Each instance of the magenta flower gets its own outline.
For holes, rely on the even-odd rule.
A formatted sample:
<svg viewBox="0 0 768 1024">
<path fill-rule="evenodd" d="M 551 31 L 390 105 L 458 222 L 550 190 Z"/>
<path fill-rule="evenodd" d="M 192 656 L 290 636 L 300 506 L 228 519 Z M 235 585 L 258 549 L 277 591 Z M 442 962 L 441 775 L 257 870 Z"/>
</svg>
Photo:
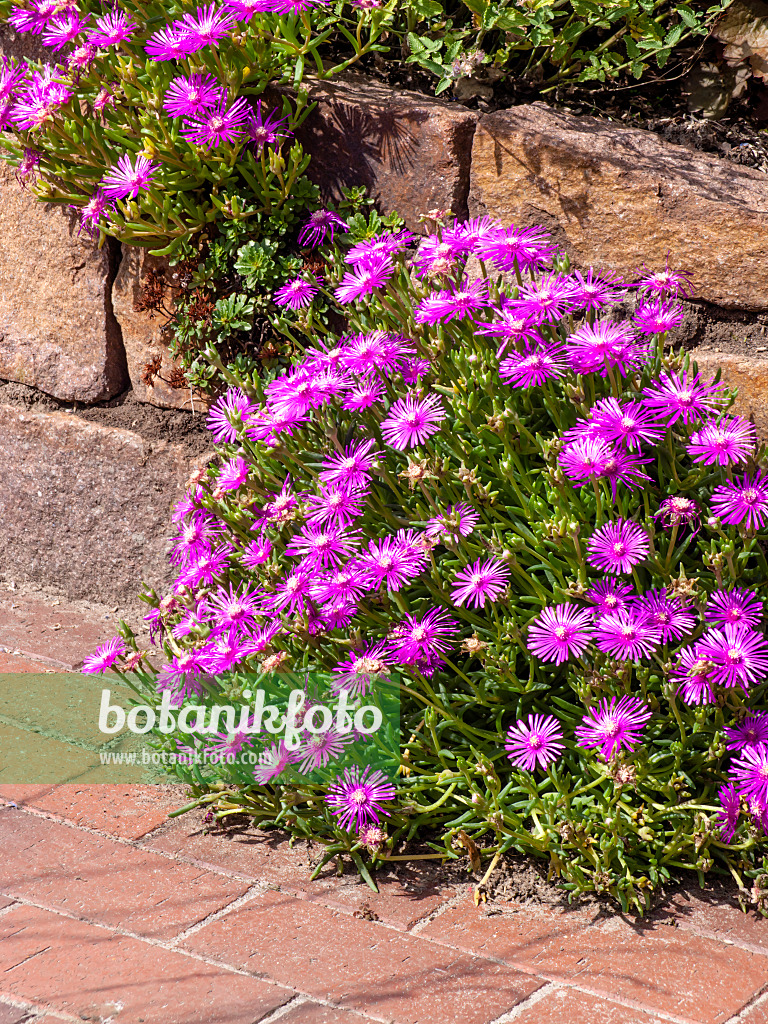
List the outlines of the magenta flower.
<svg viewBox="0 0 768 1024">
<path fill-rule="evenodd" d="M 629 608 L 632 603 L 637 600 L 630 585 L 614 579 L 606 579 L 598 582 L 585 593 L 584 597 L 595 605 L 595 615 L 602 616 L 615 612 L 623 611 Z"/>
<path fill-rule="evenodd" d="M 768 747 L 746 748 L 741 752 L 741 756 L 734 760 L 731 770 L 738 793 L 750 800 L 757 800 L 764 806 L 768 801 Z"/>
<path fill-rule="evenodd" d="M 272 110 L 265 116 L 262 110 L 262 100 L 257 100 L 256 109 L 250 116 L 247 127 L 248 141 L 254 145 L 256 153 L 260 156 L 265 146 L 281 143 L 292 134 L 286 127 L 287 118 L 280 118 L 276 110 Z"/>
<path fill-rule="evenodd" d="M 363 514 L 365 502 L 365 495 L 358 491 L 348 490 L 345 486 L 331 485 L 321 486 L 319 494 L 308 494 L 305 499 L 305 509 L 308 523 L 328 524 L 337 527 L 346 527 Z"/>
<path fill-rule="evenodd" d="M 574 372 L 578 374 L 598 373 L 606 377 L 608 368 L 617 368 L 623 377 L 628 371 L 640 365 L 646 358 L 645 350 L 638 345 L 631 327 L 626 323 L 615 323 L 609 319 L 596 320 L 593 324 L 585 323 L 567 338 L 568 353 Z"/>
<path fill-rule="evenodd" d="M 13 58 L 3 57 L 0 60 L 0 102 L 4 101 L 12 97 L 15 91 L 21 84 L 24 80 L 26 75 L 26 68 L 19 66 Z"/>
<path fill-rule="evenodd" d="M 470 314 L 487 306 L 489 301 L 486 281 L 479 279 L 473 282 L 454 286 L 450 289 L 440 291 L 420 301 L 414 309 L 414 318 L 417 323 L 435 324 L 439 322 L 448 322 L 455 318 L 463 318 Z"/>
<path fill-rule="evenodd" d="M 426 535 L 431 539 L 438 539 L 446 535 L 452 535 L 453 539 L 469 536 L 480 521 L 480 516 L 468 503 L 463 502 L 453 506 L 448 506 L 443 514 L 430 518 L 426 524 Z"/>
<path fill-rule="evenodd" d="M 662 297 L 669 295 L 677 296 L 681 295 L 690 296 L 693 292 L 693 287 L 690 275 L 684 272 L 671 270 L 667 263 L 664 270 L 655 272 L 648 271 L 633 285 L 643 292 L 647 292 Z"/>
<path fill-rule="evenodd" d="M 681 305 L 658 299 L 645 302 L 639 304 L 633 316 L 633 320 L 637 328 L 642 334 L 649 335 L 668 331 L 679 325 L 684 320 L 684 312 Z"/>
<path fill-rule="evenodd" d="M 457 573 L 451 593 L 451 598 L 455 606 L 460 607 L 464 605 L 477 608 L 483 607 L 487 601 L 494 602 L 503 594 L 509 582 L 510 574 L 509 568 L 495 558 L 483 562 L 479 558 L 474 564 Z"/>
<path fill-rule="evenodd" d="M 385 656 L 386 645 L 381 643 L 371 647 L 365 648 L 360 652 L 352 651 L 347 658 L 337 664 L 333 670 L 335 677 L 331 684 L 331 688 L 336 694 L 345 689 L 353 696 L 363 696 L 370 692 L 378 681 L 390 682 L 389 669 Z"/>
<path fill-rule="evenodd" d="M 457 634 L 458 623 L 441 609 L 432 608 L 419 619 L 414 615 L 409 614 L 401 621 L 388 637 L 387 644 L 392 655 L 402 664 L 410 664 L 448 650 L 453 646 L 453 639 Z"/>
<path fill-rule="evenodd" d="M 304 611 L 310 598 L 314 582 L 312 573 L 303 567 L 297 567 L 287 574 L 282 576 L 276 587 L 273 596 L 265 598 L 265 604 L 271 611 L 282 611 L 288 608 L 291 613 L 300 613 Z"/>
<path fill-rule="evenodd" d="M 282 740 L 264 749 L 259 755 L 258 764 L 254 772 L 254 778 L 257 784 L 266 785 L 282 774 L 292 764 L 295 752 L 287 748 Z"/>
<path fill-rule="evenodd" d="M 558 458 L 559 463 L 563 471 L 571 480 L 581 482 L 588 479 L 602 475 L 609 460 L 613 455 L 613 450 L 607 443 L 592 435 L 586 435 L 563 448 Z"/>
<path fill-rule="evenodd" d="M 348 564 L 319 575 L 313 583 L 312 596 L 314 601 L 321 606 L 331 603 L 337 606 L 350 604 L 358 602 L 366 587 L 364 576 L 359 563 L 351 562 Z"/>
<path fill-rule="evenodd" d="M 49 21 L 42 37 L 43 44 L 50 47 L 55 51 L 61 49 L 76 38 L 83 31 L 88 20 L 88 16 L 81 18 L 76 10 L 67 10 L 57 15 Z"/>
<path fill-rule="evenodd" d="M 143 155 L 136 156 L 135 165 L 128 154 L 124 154 L 118 160 L 117 164 L 108 171 L 101 183 L 104 195 L 114 199 L 137 198 L 141 190 L 147 190 L 150 186 L 151 180 L 158 170 L 158 165 L 151 161 Z"/>
<path fill-rule="evenodd" d="M 195 47 L 193 42 L 188 34 L 178 23 L 159 30 L 147 39 L 144 49 L 147 54 L 156 61 L 178 60 L 182 59 L 192 52 Z"/>
<path fill-rule="evenodd" d="M 595 275 L 592 268 L 590 267 L 585 278 L 579 271 L 574 271 L 572 298 L 574 308 L 589 311 L 594 311 L 619 302 L 622 296 L 622 282 L 614 276 L 600 277 Z"/>
<path fill-rule="evenodd" d="M 211 407 L 206 423 L 208 430 L 212 432 L 215 442 L 231 442 L 236 440 L 239 430 L 248 423 L 250 415 L 255 411 L 254 407 L 239 388 L 230 388 L 225 395 L 217 399 Z"/>
<path fill-rule="evenodd" d="M 716 624 L 740 626 L 754 629 L 758 627 L 763 615 L 763 602 L 750 592 L 740 588 L 735 588 L 730 591 L 717 590 L 710 596 L 705 613 L 705 619 Z"/>
<path fill-rule="evenodd" d="M 672 670 L 670 678 L 679 684 L 677 692 L 681 695 L 687 704 L 711 704 L 714 700 L 712 688 L 712 674 L 714 667 L 713 663 L 702 656 L 698 643 L 683 649 L 680 653 L 679 660 Z"/>
<path fill-rule="evenodd" d="M 526 343 L 524 350 L 520 352 L 513 352 L 500 364 L 499 373 L 501 380 L 516 387 L 540 386 L 550 379 L 559 378 L 565 373 L 567 366 L 564 360 L 564 350 L 561 345 L 544 343 L 532 346 Z"/>
<path fill-rule="evenodd" d="M 85 673 L 101 673 L 111 668 L 118 659 L 126 654 L 127 649 L 122 638 L 114 637 L 98 647 L 96 651 L 84 658 L 81 671 Z"/>
<path fill-rule="evenodd" d="M 347 304 L 371 293 L 377 289 L 384 287 L 394 272 L 394 265 L 388 257 L 374 262 L 361 263 L 352 270 L 344 274 L 341 283 L 333 290 L 338 303 Z"/>
<path fill-rule="evenodd" d="M 156 687 L 159 694 L 167 690 L 172 698 L 172 705 L 179 708 L 184 700 L 194 695 L 200 695 L 202 688 L 201 676 L 207 672 L 202 654 L 198 651 L 187 651 L 172 658 L 170 662 L 161 668 L 156 680 Z"/>
<path fill-rule="evenodd" d="M 722 809 L 716 816 L 716 822 L 720 830 L 721 839 L 726 843 L 731 842 L 738 826 L 740 814 L 740 796 L 735 786 L 731 784 L 721 786 L 718 791 L 718 796 Z"/>
<path fill-rule="evenodd" d="M 607 524 L 595 531 L 588 543 L 588 564 L 600 570 L 613 574 L 627 573 L 646 558 L 650 549 L 649 539 L 645 530 L 637 524 L 620 518 L 616 522 Z"/>
<path fill-rule="evenodd" d="M 247 568 L 256 568 L 268 560 L 274 547 L 268 537 L 263 537 L 252 541 L 244 549 L 241 559 L 241 564 Z"/>
<path fill-rule="evenodd" d="M 745 474 L 740 484 L 735 481 L 716 487 L 712 496 L 712 512 L 726 524 L 740 524 L 744 521 L 747 529 L 761 529 L 768 514 L 768 478 L 759 470 L 753 477 Z"/>
<path fill-rule="evenodd" d="M 95 237 L 99 232 L 102 226 L 101 219 L 103 215 L 108 222 L 110 213 L 114 210 L 114 203 L 106 198 L 101 188 L 97 188 L 87 203 L 82 207 L 70 207 L 79 213 L 80 219 L 80 229 L 90 235 Z"/>
<path fill-rule="evenodd" d="M 382 804 L 395 798 L 395 789 L 380 770 L 372 770 L 367 764 L 363 770 L 357 767 L 348 768 L 331 785 L 325 799 L 333 814 L 338 816 L 340 827 L 347 829 L 359 829 L 368 823 L 377 823 L 385 812 Z"/>
<path fill-rule="evenodd" d="M 508 729 L 504 745 L 510 761 L 515 766 L 531 772 L 538 767 L 545 768 L 559 758 L 564 749 L 563 732 L 559 722 L 553 715 L 532 714 L 525 720 L 521 719 Z"/>
<path fill-rule="evenodd" d="M 325 766 L 332 760 L 336 760 L 343 754 L 345 746 L 353 737 L 349 734 L 343 734 L 332 728 L 309 735 L 302 740 L 294 756 L 299 770 L 303 775 Z"/>
<path fill-rule="evenodd" d="M 659 425 L 654 416 L 637 403 L 631 401 L 620 403 L 615 397 L 597 401 L 593 409 L 592 422 L 596 436 L 608 442 L 622 445 L 632 449 L 640 449 L 643 444 L 655 445 L 664 436 L 664 431 Z"/>
<path fill-rule="evenodd" d="M 313 277 L 312 281 L 299 277 L 294 278 L 285 284 L 273 294 L 273 302 L 279 306 L 287 306 L 294 310 L 303 308 L 309 305 L 319 290 L 317 278 Z"/>
<path fill-rule="evenodd" d="M 348 264 L 376 262 L 402 252 L 414 237 L 410 231 L 401 231 L 395 234 L 388 234 L 378 235 L 357 244 L 350 249 L 346 257 Z"/>
<path fill-rule="evenodd" d="M 636 697 L 624 695 L 617 701 L 616 697 L 603 700 L 584 717 L 582 725 L 576 728 L 575 733 L 579 745 L 586 748 L 599 748 L 603 758 L 607 761 L 621 749 L 633 750 L 641 738 L 641 734 L 651 717 L 651 711 Z"/>
<path fill-rule="evenodd" d="M 689 381 L 688 372 L 684 370 L 682 374 L 663 372 L 653 386 L 646 387 L 643 393 L 645 399 L 643 404 L 665 420 L 670 426 L 680 419 L 685 424 L 695 423 L 708 416 L 722 398 L 723 384 L 705 384 L 700 381 L 700 374 L 695 374 Z"/>
<path fill-rule="evenodd" d="M 393 404 L 387 417 L 379 424 L 386 443 L 401 451 L 424 443 L 427 438 L 439 431 L 440 425 L 446 417 L 440 398 L 436 395 L 429 395 L 423 399 L 413 395 L 409 395 Z"/>
<path fill-rule="evenodd" d="M 662 638 L 660 630 L 651 619 L 639 610 L 639 605 L 635 604 L 630 609 L 609 613 L 597 620 L 594 644 L 598 650 L 624 660 L 638 661 L 642 658 L 651 656 L 661 643 Z"/>
<path fill-rule="evenodd" d="M 491 234 L 487 234 L 475 245 L 475 253 L 479 259 L 489 262 L 499 271 L 526 270 L 538 269 L 551 260 L 557 251 L 557 246 L 548 241 L 548 237 L 542 229 L 537 227 L 518 228 L 511 226 L 507 228 L 499 228 Z"/>
<path fill-rule="evenodd" d="M 742 626 L 729 624 L 722 627 L 709 630 L 702 636 L 697 645 L 699 655 L 712 663 L 711 679 L 721 686 L 729 687 L 739 684 L 745 689 L 764 678 L 768 672 L 768 642 L 763 635 Z"/>
<path fill-rule="evenodd" d="M 682 524 L 690 526 L 694 533 L 698 531 L 700 524 L 700 512 L 698 504 L 692 499 L 681 496 L 672 496 L 663 500 L 654 516 L 654 519 L 661 519 L 662 524 L 666 527 Z"/>
<path fill-rule="evenodd" d="M 134 35 L 137 30 L 137 26 L 125 12 L 117 10 L 95 19 L 95 29 L 88 30 L 87 37 L 89 42 L 98 47 L 104 48 L 117 45 Z"/>
<path fill-rule="evenodd" d="M 695 616 L 686 610 L 678 599 L 668 597 L 665 590 L 661 588 L 647 592 L 637 600 L 637 605 L 647 617 L 648 621 L 660 630 L 662 639 L 665 644 L 671 639 L 679 640 L 684 637 L 690 636 L 694 629 L 696 622 Z"/>
<path fill-rule="evenodd" d="M 232 12 L 236 19 L 243 21 L 250 20 L 255 14 L 263 12 L 264 8 L 264 4 L 263 0 L 224 0 L 223 7 Z"/>
<path fill-rule="evenodd" d="M 233 25 L 233 17 L 226 11 L 211 4 L 207 7 L 198 7 L 195 17 L 190 13 L 185 14 L 181 22 L 177 22 L 176 26 L 185 33 L 189 41 L 189 52 L 195 52 L 209 45 L 216 46 L 220 40 L 228 34 Z"/>
<path fill-rule="evenodd" d="M 606 479 L 611 487 L 613 502 L 617 501 L 617 485 L 620 483 L 629 488 L 645 486 L 643 481 L 650 481 L 651 477 L 642 470 L 640 466 L 655 461 L 651 458 L 642 458 L 624 449 L 613 448 L 605 460 L 599 475 L 601 479 Z"/>
<path fill-rule="evenodd" d="M 223 92 L 222 86 L 211 73 L 177 77 L 171 83 L 164 96 L 163 106 L 167 113 L 174 117 L 185 117 L 196 114 L 216 106 Z"/>
<path fill-rule="evenodd" d="M 707 465 L 727 466 L 747 462 L 755 450 L 757 443 L 755 425 L 738 416 L 718 422 L 709 422 L 692 435 L 686 447 L 695 462 L 701 462 Z"/>
<path fill-rule="evenodd" d="M 321 209 L 312 213 L 299 234 L 298 239 L 299 245 L 315 247 L 321 244 L 329 233 L 331 244 L 334 240 L 334 232 L 337 227 L 345 232 L 349 230 L 348 225 L 332 211 L 325 209 Z"/>
<path fill-rule="evenodd" d="M 326 525 L 322 526 L 308 523 L 296 534 L 292 537 L 285 550 L 286 555 L 302 557 L 307 568 L 337 566 L 345 559 L 350 557 L 359 542 L 357 535 L 350 533 L 343 527 Z"/>
<path fill-rule="evenodd" d="M 216 484 L 216 490 L 220 492 L 224 492 L 236 490 L 246 481 L 249 469 L 249 464 L 240 456 L 235 456 L 226 462 L 222 467 L 217 477 Z"/>
<path fill-rule="evenodd" d="M 569 277 L 556 274 L 550 274 L 523 286 L 520 290 L 519 297 L 510 301 L 509 306 L 523 316 L 538 324 L 560 320 L 573 309 L 573 284 Z"/>
<path fill-rule="evenodd" d="M 325 483 L 338 485 L 353 489 L 360 489 L 367 485 L 380 457 L 380 453 L 375 450 L 375 442 L 369 439 L 349 443 L 342 453 L 330 455 L 323 460 L 323 469 L 318 477 Z"/>
<path fill-rule="evenodd" d="M 573 655 L 579 656 L 585 651 L 591 639 L 593 630 L 592 617 L 589 612 L 569 604 L 564 604 L 553 607 L 544 608 L 529 627 L 527 649 L 542 661 L 553 661 L 558 665 L 569 659 Z"/>
<path fill-rule="evenodd" d="M 726 749 L 739 751 L 749 747 L 768 746 L 768 714 L 762 713 L 751 713 L 735 726 L 725 728 L 724 731 L 727 738 Z"/>
<path fill-rule="evenodd" d="M 342 409 L 356 411 L 370 408 L 382 400 L 384 393 L 384 388 L 382 383 L 376 380 L 365 380 L 352 388 L 346 395 L 342 404 Z"/>
<path fill-rule="evenodd" d="M 183 124 L 181 134 L 192 144 L 208 148 L 215 148 L 223 143 L 234 144 L 242 139 L 250 113 L 250 108 L 246 99 L 241 96 L 228 106 L 228 97 L 226 91 L 221 91 L 214 107 L 201 111 L 198 115 L 189 117 Z"/>
<path fill-rule="evenodd" d="M 402 367 L 406 359 L 415 353 L 415 349 L 410 340 L 402 335 L 391 334 L 381 330 L 375 330 L 364 334 L 359 334 L 354 336 L 341 354 L 341 363 L 345 369 L 356 375 L 382 374 L 390 376 Z"/>
<path fill-rule="evenodd" d="M 407 583 L 422 574 L 426 563 L 426 557 L 423 551 L 415 552 L 396 537 L 386 537 L 379 540 L 369 542 L 367 551 L 360 555 L 358 564 L 369 589 L 378 590 L 383 583 L 391 592 L 397 592 Z"/>
</svg>

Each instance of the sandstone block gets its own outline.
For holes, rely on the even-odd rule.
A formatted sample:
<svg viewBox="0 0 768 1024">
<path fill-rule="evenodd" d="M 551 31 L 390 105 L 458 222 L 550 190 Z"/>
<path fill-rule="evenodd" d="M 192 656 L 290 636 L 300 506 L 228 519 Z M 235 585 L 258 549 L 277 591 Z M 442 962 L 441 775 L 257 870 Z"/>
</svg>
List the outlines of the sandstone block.
<svg viewBox="0 0 768 1024">
<path fill-rule="evenodd" d="M 703 378 L 710 379 L 720 367 L 721 371 L 721 379 L 727 386 L 738 388 L 738 395 L 732 411 L 754 422 L 759 436 L 768 441 L 768 360 L 757 356 L 747 356 L 703 350 L 696 350 L 692 355 L 696 361 Z"/>
<path fill-rule="evenodd" d="M 691 272 L 695 297 L 729 309 L 758 310 L 768 308 L 768 179 L 763 173 L 667 143 L 652 132 L 622 127 L 589 117 L 578 117 L 535 103 L 481 116 L 473 142 L 469 205 L 470 215 L 490 214 L 505 223 L 527 225 L 539 223 L 550 229 L 578 266 L 592 266 L 634 280 L 639 267 L 662 268 L 669 253 L 670 265 Z"/>
</svg>

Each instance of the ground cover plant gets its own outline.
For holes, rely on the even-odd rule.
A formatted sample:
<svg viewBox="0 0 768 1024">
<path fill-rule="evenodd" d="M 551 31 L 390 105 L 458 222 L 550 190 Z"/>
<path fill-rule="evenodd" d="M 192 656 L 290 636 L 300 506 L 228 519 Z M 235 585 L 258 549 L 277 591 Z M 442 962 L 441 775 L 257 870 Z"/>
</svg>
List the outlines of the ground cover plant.
<svg viewBox="0 0 768 1024">
<path fill-rule="evenodd" d="M 130 680 L 142 702 L 157 706 L 165 693 L 180 709 L 231 702 L 247 710 L 249 694 L 286 674 L 324 673 L 330 690 L 365 702 L 388 685 L 400 693 L 400 763 L 391 779 L 350 767 L 334 778 L 328 753 L 344 749 L 345 737 L 331 730 L 321 751 L 314 735 L 302 734 L 298 753 L 279 741 L 261 748 L 255 770 L 237 758 L 257 741 L 244 727 L 214 737 L 156 733 L 157 748 L 186 756 L 174 771 L 218 817 L 238 812 L 325 844 L 328 858 L 349 855 L 368 877 L 376 864 L 425 840 L 434 854 L 491 867 L 507 849 L 542 857 L 570 892 L 609 892 L 625 907 L 643 907 L 676 869 L 729 873 L 762 906 L 764 834 L 768 820 L 768 645 L 763 633 L 768 479 L 753 425 L 729 411 L 732 394 L 697 373 L 688 356 L 665 349 L 666 334 L 682 317 L 677 299 L 690 289 L 687 276 L 665 267 L 644 271 L 629 285 L 592 271 L 577 272 L 541 229 L 504 227 L 483 219 L 455 225 L 434 220 L 426 237 L 386 231 L 350 247 L 346 222 L 328 210 L 306 229 L 320 264 L 277 290 L 275 325 L 297 353 L 292 365 L 237 380 L 212 408 L 209 421 L 220 459 L 196 475 L 176 512 L 175 583 L 168 595 L 147 594 L 155 649 L 140 651 L 129 628 L 93 656 L 87 670 L 115 669 Z M 194 763 L 193 754 L 224 752 L 233 761 Z M 304 772 L 330 770 L 324 783 Z"/>
</svg>

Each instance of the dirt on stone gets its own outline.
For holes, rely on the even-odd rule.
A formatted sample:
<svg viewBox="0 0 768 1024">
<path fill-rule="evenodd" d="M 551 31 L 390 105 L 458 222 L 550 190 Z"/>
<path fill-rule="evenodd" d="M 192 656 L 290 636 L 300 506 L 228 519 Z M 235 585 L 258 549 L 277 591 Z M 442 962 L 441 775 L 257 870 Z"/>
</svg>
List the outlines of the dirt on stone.
<svg viewBox="0 0 768 1024">
<path fill-rule="evenodd" d="M 133 391 L 129 390 L 114 398 L 94 405 L 62 401 L 26 385 L 10 381 L 0 381 L 0 404 L 15 406 L 38 412 L 63 412 L 76 415 L 83 420 L 103 426 L 133 431 L 147 441 L 165 441 L 180 446 L 185 457 L 194 458 L 212 450 L 211 436 L 205 425 L 207 415 L 202 411 L 193 413 L 182 410 L 158 408 L 138 401 Z"/>
</svg>

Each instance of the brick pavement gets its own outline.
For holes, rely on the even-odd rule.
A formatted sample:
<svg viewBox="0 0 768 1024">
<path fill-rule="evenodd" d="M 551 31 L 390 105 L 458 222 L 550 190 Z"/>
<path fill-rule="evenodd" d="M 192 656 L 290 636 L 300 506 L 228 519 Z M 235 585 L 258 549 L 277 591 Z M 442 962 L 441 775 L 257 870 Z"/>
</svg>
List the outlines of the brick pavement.
<svg viewBox="0 0 768 1024">
<path fill-rule="evenodd" d="M 167 821 L 167 811 L 184 803 L 183 790 L 174 786 L 91 784 L 0 786 L 0 1024 L 83 1024 L 371 1024 L 512 1024 L 712 1024 L 768 1024 L 768 920 L 741 913 L 728 891 L 681 890 L 642 923 L 585 907 L 506 902 L 475 908 L 465 883 L 441 882 L 414 863 L 382 881 L 378 896 L 352 876 L 338 877 L 329 867 L 317 882 L 309 882 L 310 850 L 251 830 L 208 833 L 200 812 Z M 22 657 L 4 654 L 0 672 L 41 672 L 33 654 Z"/>
</svg>

